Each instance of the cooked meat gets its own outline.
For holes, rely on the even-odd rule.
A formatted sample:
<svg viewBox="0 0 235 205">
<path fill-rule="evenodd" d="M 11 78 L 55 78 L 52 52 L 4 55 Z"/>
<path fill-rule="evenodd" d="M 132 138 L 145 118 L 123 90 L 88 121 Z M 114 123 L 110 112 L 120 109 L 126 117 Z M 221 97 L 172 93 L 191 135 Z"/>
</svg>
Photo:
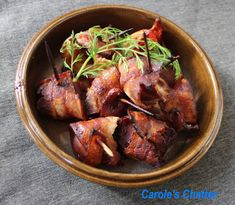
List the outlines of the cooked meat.
<svg viewBox="0 0 235 205">
<path fill-rule="evenodd" d="M 118 69 L 120 73 L 120 81 L 121 87 L 124 87 L 125 83 L 126 83 L 131 79 L 133 79 L 143 75 L 142 71 L 138 68 L 138 65 L 135 57 L 129 58 L 127 62 L 128 68 L 127 70 L 124 63 L 122 63 L 119 67 L 118 65 Z M 152 69 L 155 73 L 155 71 L 159 71 L 161 68 L 161 64 L 156 62 L 152 62 Z M 147 58 L 143 57 L 140 57 L 140 58 L 143 63 L 143 70 L 146 71 L 148 67 L 148 63 Z M 144 74 L 146 74 L 145 72 Z"/>
<path fill-rule="evenodd" d="M 149 29 L 143 29 L 136 32 L 132 34 L 132 36 L 134 39 L 141 40 L 143 39 L 143 33 L 145 32 L 147 37 L 153 40 L 154 41 L 158 42 L 162 40 L 163 28 L 160 18 L 156 18 L 154 23 L 152 27 Z"/>
<path fill-rule="evenodd" d="M 104 116 L 102 117 L 109 116 L 119 116 L 123 114 L 124 108 L 125 105 L 120 101 L 120 99 L 122 95 L 122 91 L 118 88 L 114 88 L 110 90 L 106 96 L 103 103 L 101 107 L 100 114 L 100 116 Z"/>
<path fill-rule="evenodd" d="M 136 58 L 132 58 L 128 60 L 128 68 L 126 68 L 124 63 L 122 63 L 119 67 L 118 65 L 118 69 L 120 73 L 120 83 L 122 87 L 126 84 L 125 83 L 129 81 L 130 79 L 135 78 L 136 78 L 142 75 L 142 73 L 140 69 L 139 69 L 137 65 Z M 147 63 L 147 62 L 145 58 L 141 58 L 145 63 L 146 65 Z"/>
<path fill-rule="evenodd" d="M 149 107 L 144 101 L 152 100 L 157 98 L 153 85 L 156 83 L 159 78 L 159 73 L 157 72 L 152 72 L 152 73 L 139 76 L 139 77 L 129 79 L 125 84 L 124 83 L 123 89 L 126 95 L 136 104 L 146 109 L 150 108 Z M 156 101 L 155 101 L 156 103 L 158 102 Z"/>
<path fill-rule="evenodd" d="M 149 73 L 141 73 L 141 72 L 137 67 L 135 58 L 134 58 L 129 60 L 133 62 L 132 63 L 128 65 L 134 66 L 129 68 L 130 71 L 126 73 L 121 70 L 120 68 L 121 78 L 122 81 L 122 76 L 124 76 L 129 79 L 120 82 L 126 82 L 122 84 L 124 93 L 132 100 L 132 102 L 139 106 L 152 112 L 159 115 L 161 119 L 165 119 L 164 114 L 161 110 L 159 103 L 159 98 L 158 94 L 155 89 L 156 84 L 162 84 L 160 76 L 160 66 L 157 64 L 153 64 L 153 69 L 155 70 Z M 131 73 L 132 69 L 133 70 L 140 73 L 137 75 L 131 75 Z"/>
<path fill-rule="evenodd" d="M 157 149 L 159 151 L 163 154 L 164 154 L 169 144 L 175 139 L 176 135 L 176 134 L 175 130 L 167 126 L 168 125 L 164 122 L 156 119 L 147 115 L 142 112 L 132 111 L 129 110 L 128 113 L 132 122 L 134 127 L 139 135 L 143 138 L 145 138 L 153 142 Z"/>
<path fill-rule="evenodd" d="M 42 81 L 39 88 L 37 92 L 39 95 L 39 99 L 37 102 L 37 108 L 41 113 L 49 116 L 55 119 L 59 119 L 61 120 L 73 118 L 82 119 L 86 119 L 86 117 L 81 99 L 79 93 L 76 92 L 73 84 L 71 76 L 69 71 L 59 74 L 59 81 L 58 83 L 54 76 L 53 76 Z"/>
<path fill-rule="evenodd" d="M 83 99 L 85 99 L 87 91 L 91 85 L 93 79 L 91 78 L 80 78 L 77 82 L 73 82 L 74 87 L 76 92 L 80 94 L 81 95 Z"/>
<path fill-rule="evenodd" d="M 124 117 L 121 124 L 119 136 L 119 142 L 123 150 L 124 154 L 128 156 L 136 159 L 145 161 L 150 164 L 154 166 L 158 165 L 162 163 L 163 157 L 166 152 L 169 145 L 176 137 L 176 133 L 173 129 L 168 127 L 165 122 L 157 120 L 156 119 L 145 114 L 141 112 L 131 111 L 129 109 L 128 114 L 129 116 Z"/>
<path fill-rule="evenodd" d="M 88 43 L 88 39 L 85 33 L 83 32 L 81 32 L 79 37 L 76 37 L 75 35 L 76 41 L 77 42 L 80 46 L 84 46 L 84 48 L 80 49 L 78 47 L 74 47 L 73 58 L 74 59 L 76 59 L 79 54 L 81 56 L 81 60 L 76 62 L 73 66 L 74 71 L 77 72 L 78 72 L 80 68 L 85 60 L 87 56 L 86 53 L 86 49 L 85 45 Z M 62 54 L 63 60 L 64 58 L 66 62 L 70 67 L 71 65 L 71 52 L 68 48 L 72 47 L 71 46 L 72 37 L 70 35 L 64 42 L 60 50 Z M 80 39 L 79 44 L 78 42 L 79 38 Z"/>
<path fill-rule="evenodd" d="M 153 166 L 159 166 L 160 164 L 160 155 L 158 151 L 152 142 L 149 141 L 145 138 L 140 137 L 138 133 L 136 131 L 130 119 L 127 116 L 122 119 L 121 127 L 120 128 L 119 139 L 118 139 L 120 144 L 123 149 L 124 154 L 129 157 L 137 160 L 141 160 Z"/>
<path fill-rule="evenodd" d="M 124 70 L 124 65 L 119 66 L 119 70 L 121 75 L 120 80 L 124 92 L 133 102 L 139 106 L 152 112 L 158 115 L 160 120 L 167 120 L 172 123 L 173 127 L 178 131 L 186 129 L 193 129 L 197 128 L 197 119 L 196 106 L 193 98 L 193 94 L 192 89 L 188 81 L 182 76 L 179 80 L 175 81 L 175 74 L 174 70 L 170 66 L 166 69 L 161 69 L 157 68 L 158 65 L 153 64 L 153 71 L 149 73 L 143 73 L 138 69 L 136 60 L 137 59 L 133 58 L 128 60 L 128 71 Z M 145 69 L 146 65 L 146 61 L 143 60 Z"/>
<path fill-rule="evenodd" d="M 191 86 L 188 81 L 188 80 L 183 77 L 181 77 L 181 78 L 177 80 L 174 86 L 170 91 L 168 97 L 167 95 L 166 100 L 163 105 L 163 109 L 168 113 L 168 118 L 169 120 L 175 128 L 175 129 L 179 131 L 185 129 L 197 128 L 197 116 L 196 105 L 193 96 L 193 92 Z"/>
<path fill-rule="evenodd" d="M 79 45 L 85 48 L 89 48 L 90 44 L 90 40 L 89 33 L 88 31 L 83 31 L 85 32 L 80 32 L 75 35 L 76 41 L 78 44 Z"/>
<path fill-rule="evenodd" d="M 110 94 L 112 88 L 120 89 L 120 85 L 119 81 L 120 75 L 116 67 L 111 67 L 102 71 L 99 76 L 94 79 L 91 86 L 88 90 L 86 98 L 87 108 L 88 114 L 90 115 L 91 114 L 100 113 L 101 110 L 104 103 L 106 103 L 110 100 L 106 99 L 110 97 L 107 96 L 112 94 Z M 106 114 L 104 115 L 107 115 L 107 111 Z"/>
<path fill-rule="evenodd" d="M 158 42 L 162 40 L 163 29 L 163 25 L 162 24 L 160 18 L 156 18 L 154 23 L 152 27 L 148 30 L 146 32 L 147 37 L 153 40 L 154 41 Z"/>
<path fill-rule="evenodd" d="M 117 149 L 117 145 L 115 141 L 112 136 L 117 126 L 117 123 L 119 119 L 118 117 L 104 117 L 102 118 L 98 118 L 87 121 L 83 121 L 70 124 L 72 141 L 72 146 L 74 151 L 79 159 L 84 162 L 91 165 L 96 166 L 100 164 L 105 164 L 109 165 L 114 166 L 119 162 L 120 156 L 116 149 Z M 113 153 L 113 157 L 107 155 L 104 151 L 99 142 L 99 141 L 103 142 Z"/>
<path fill-rule="evenodd" d="M 49 61 L 55 75 L 46 79 L 41 82 L 37 92 L 39 98 L 37 102 L 37 108 L 41 113 L 56 119 L 77 119 L 82 121 L 71 123 L 69 127 L 72 147 L 75 157 L 87 164 L 93 166 L 106 165 L 115 166 L 119 163 L 120 155 L 117 150 L 121 151 L 128 157 L 143 161 L 153 166 L 160 166 L 166 161 L 169 153 L 176 141 L 177 132 L 187 130 L 198 129 L 196 105 L 193 96 L 192 88 L 190 84 L 181 73 L 177 59 L 180 55 L 174 56 L 161 44 L 163 33 L 163 26 L 161 21 L 158 17 L 150 29 L 142 29 L 130 35 L 126 33 L 133 28 L 123 31 L 110 26 L 103 28 L 97 25 L 86 30 L 72 35 L 65 40 L 60 51 L 64 60 L 64 70 L 71 70 L 58 74 L 55 68 L 52 55 L 46 41 L 45 45 Z"/>
</svg>

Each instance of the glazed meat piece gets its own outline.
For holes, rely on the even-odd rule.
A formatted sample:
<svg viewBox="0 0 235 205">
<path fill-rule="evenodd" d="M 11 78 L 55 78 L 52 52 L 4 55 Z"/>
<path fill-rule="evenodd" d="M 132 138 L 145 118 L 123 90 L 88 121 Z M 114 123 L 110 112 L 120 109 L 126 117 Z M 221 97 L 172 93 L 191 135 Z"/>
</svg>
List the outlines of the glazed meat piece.
<svg viewBox="0 0 235 205">
<path fill-rule="evenodd" d="M 158 83 L 159 77 L 159 72 L 153 72 L 151 73 L 142 75 L 138 77 L 134 78 L 132 78 L 125 83 L 123 87 L 123 89 L 126 95 L 136 104 L 142 107 L 143 108 L 150 110 L 154 107 L 156 108 L 154 109 L 160 109 L 159 105 L 158 104 L 158 97 L 156 91 L 155 93 L 154 85 Z"/>
<path fill-rule="evenodd" d="M 101 104 L 100 116 L 119 116 L 123 114 L 125 106 L 120 100 L 120 99 L 123 95 L 122 91 L 118 88 L 112 88 L 108 93 L 105 98 L 102 105 Z"/>
<path fill-rule="evenodd" d="M 190 84 L 186 78 L 182 77 L 181 78 L 177 80 L 173 88 L 165 98 L 166 99 L 162 106 L 163 106 L 164 111 L 168 113 L 168 119 L 172 124 L 175 128 L 178 131 L 186 129 L 198 129 L 197 121 L 197 117 L 196 104 L 193 97 L 193 92 Z"/>
<path fill-rule="evenodd" d="M 124 69 L 124 65 L 123 64 L 119 66 L 120 75 L 121 75 L 120 79 L 120 83 L 123 88 L 124 93 L 132 100 L 132 102 L 141 107 L 161 116 L 161 119 L 165 119 L 164 117 L 164 113 L 162 113 L 159 103 L 159 97 L 157 92 L 156 91 L 155 86 L 158 84 L 164 85 L 161 80 L 160 75 L 161 65 L 158 63 L 154 62 L 152 65 L 152 71 L 143 73 L 141 71 L 137 66 L 136 58 L 132 58 L 128 60 L 128 70 Z M 144 67 L 143 65 L 144 70 L 147 70 L 148 66 L 147 64 L 147 60 L 145 58 L 141 58 L 144 63 Z M 160 90 L 162 91 L 166 88 L 164 87 Z"/>
<path fill-rule="evenodd" d="M 92 114 L 99 113 L 103 114 L 103 116 L 113 115 L 113 114 L 117 115 L 119 114 L 119 110 L 122 110 L 122 104 L 120 103 L 117 104 L 119 98 L 121 94 L 120 85 L 119 81 L 120 75 L 116 67 L 111 67 L 102 71 L 99 76 L 94 79 L 91 86 L 88 90 L 86 97 L 87 110 L 89 115 Z M 116 111 L 108 106 L 108 103 L 111 107 L 112 103 L 113 103 L 118 106 L 116 107 Z M 113 112 L 115 111 L 116 113 Z"/>
<path fill-rule="evenodd" d="M 151 72 L 141 73 L 137 66 L 136 58 L 128 59 L 128 70 L 127 72 L 121 64 L 119 67 L 120 75 L 121 75 L 120 79 L 121 85 L 125 94 L 137 105 L 143 108 L 148 110 L 157 115 L 159 119 L 169 121 L 172 125 L 177 131 L 188 129 L 193 129 L 198 128 L 197 123 L 197 118 L 196 105 L 193 98 L 193 94 L 191 86 L 189 82 L 182 76 L 177 80 L 175 80 L 175 72 L 170 66 L 166 69 L 161 69 L 159 65 L 153 64 Z M 147 66 L 146 63 L 143 59 L 144 65 L 144 70 Z"/>
<path fill-rule="evenodd" d="M 39 99 L 37 102 L 37 108 L 41 113 L 49 116 L 55 119 L 63 120 L 73 118 L 82 119 L 86 119 L 86 117 L 81 99 L 79 93 L 75 91 L 70 72 L 69 71 L 59 74 L 59 81 L 53 76 L 44 80 L 40 83 L 40 87 L 38 89 L 37 94 L 39 95 Z"/>
<path fill-rule="evenodd" d="M 127 156 L 134 159 L 144 161 L 149 164 L 153 166 L 159 166 L 160 164 L 161 159 L 160 158 L 160 154 L 157 150 L 153 143 L 149 141 L 145 138 L 140 137 L 138 133 L 136 131 L 129 117 L 125 116 L 122 120 L 119 136 L 119 143 L 123 149 L 123 153 Z"/>
<path fill-rule="evenodd" d="M 153 25 L 150 29 L 143 29 L 136 32 L 132 34 L 132 37 L 135 39 L 142 40 L 143 38 L 143 33 L 145 32 L 147 37 L 153 40 L 154 41 L 158 42 L 162 40 L 163 28 L 160 18 L 156 18 Z"/>
<path fill-rule="evenodd" d="M 139 77 L 143 75 L 142 71 L 138 68 L 138 64 L 136 59 L 137 58 L 133 57 L 129 59 L 128 59 L 127 63 L 128 67 L 128 69 L 125 68 L 125 64 L 123 63 L 118 66 L 118 69 L 120 73 L 120 81 L 121 87 L 125 87 L 123 86 L 131 79 L 133 79 Z M 149 73 L 148 70 L 148 62 L 146 57 L 140 57 L 140 58 L 143 63 L 143 70 L 146 72 L 143 74 Z M 161 68 L 162 63 L 152 62 L 152 71 L 159 71 Z"/>
<path fill-rule="evenodd" d="M 176 133 L 174 129 L 167 126 L 168 125 L 164 122 L 156 119 L 147 115 L 142 112 L 132 111 L 129 110 L 128 113 L 132 122 L 134 127 L 139 135 L 143 138 L 145 138 L 153 142 L 157 149 L 159 151 L 164 154 L 168 146 L 176 137 Z"/>
<path fill-rule="evenodd" d="M 160 165 L 163 161 L 163 157 L 166 152 L 169 145 L 176 137 L 176 133 L 173 129 L 168 127 L 165 122 L 160 121 L 145 114 L 141 112 L 133 111 L 128 111 L 129 116 L 124 117 L 122 121 L 120 131 L 119 138 L 119 142 L 123 150 L 124 154 L 128 156 L 136 159 L 145 161 L 150 164 L 154 166 Z"/>
<path fill-rule="evenodd" d="M 117 117 L 101 117 L 103 118 L 98 118 L 87 121 L 83 121 L 70 124 L 71 135 L 72 145 L 74 151 L 78 159 L 88 164 L 93 166 L 97 166 L 101 164 L 106 164 L 111 166 L 115 166 L 119 162 L 120 156 L 117 150 L 117 145 L 115 141 L 112 136 L 117 126 L 119 118 Z M 106 145 L 112 152 L 111 156 L 106 154 L 103 147 L 102 148 L 102 143 Z"/>
</svg>

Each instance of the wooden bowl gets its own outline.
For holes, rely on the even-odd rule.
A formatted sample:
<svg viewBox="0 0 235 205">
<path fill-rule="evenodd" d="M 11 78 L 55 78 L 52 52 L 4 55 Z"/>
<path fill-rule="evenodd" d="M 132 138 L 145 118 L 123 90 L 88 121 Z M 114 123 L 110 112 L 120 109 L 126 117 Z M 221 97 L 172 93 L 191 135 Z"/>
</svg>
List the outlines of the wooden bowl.
<svg viewBox="0 0 235 205">
<path fill-rule="evenodd" d="M 42 117 L 37 112 L 35 107 L 36 101 L 36 87 L 38 82 L 43 78 L 52 74 L 50 70 L 44 48 L 44 40 L 47 39 L 53 52 L 56 57 L 56 63 L 59 65 L 61 61 L 59 57 L 59 49 L 65 39 L 70 35 L 72 30 L 76 32 L 83 30 L 95 25 L 106 26 L 110 24 L 115 27 L 126 29 L 132 27 L 136 30 L 150 27 L 155 19 L 159 15 L 149 11 L 122 5 L 100 5 L 80 9 L 66 14 L 54 20 L 40 30 L 30 41 L 24 51 L 20 60 L 16 76 L 15 89 L 18 110 L 22 120 L 35 143 L 52 160 L 70 172 L 85 179 L 102 184 L 120 187 L 141 187 L 154 184 L 162 183 L 179 175 L 186 171 L 202 158 L 208 150 L 214 141 L 219 129 L 222 117 L 223 109 L 223 99 L 221 87 L 216 73 L 211 62 L 203 49 L 197 44 L 193 38 L 179 27 L 164 17 L 161 17 L 164 28 L 164 40 L 166 44 L 173 52 L 181 56 L 180 62 L 183 72 L 192 84 L 194 91 L 199 97 L 197 105 L 199 113 L 199 120 L 200 130 L 189 144 L 173 159 L 160 168 L 152 168 L 140 162 L 134 162 L 131 160 L 124 161 L 125 165 L 114 169 L 110 169 L 106 167 L 96 168 L 87 165 L 75 159 L 72 153 L 68 131 L 68 122 L 60 122 Z"/>
</svg>

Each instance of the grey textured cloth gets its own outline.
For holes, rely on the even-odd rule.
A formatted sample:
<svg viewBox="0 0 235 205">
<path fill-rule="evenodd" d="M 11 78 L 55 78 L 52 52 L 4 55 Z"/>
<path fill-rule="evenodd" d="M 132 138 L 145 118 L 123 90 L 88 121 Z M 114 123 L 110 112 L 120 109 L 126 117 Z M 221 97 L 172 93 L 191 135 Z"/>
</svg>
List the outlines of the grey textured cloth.
<svg viewBox="0 0 235 205">
<path fill-rule="evenodd" d="M 174 1 L 168 0 L 164 1 L 144 0 L 105 0 L 99 1 L 59 0 L 0 0 L 0 67 L 1 71 L 0 76 L 0 171 L 0 204 L 122 204 L 226 204 L 230 205 L 235 204 L 235 142 L 234 138 L 235 128 L 235 63 L 234 59 L 235 55 L 235 1 L 189 0 Z M 223 87 L 225 104 L 223 122 L 217 138 L 212 147 L 203 159 L 191 169 L 181 176 L 162 185 L 149 187 L 153 191 L 171 190 L 181 190 L 188 188 L 198 191 L 205 190 L 220 192 L 220 196 L 213 200 L 186 200 L 182 199 L 176 200 L 143 200 L 140 196 L 141 189 L 121 189 L 102 186 L 84 180 L 69 173 L 49 160 L 34 144 L 23 126 L 16 110 L 14 91 L 14 80 L 18 61 L 25 46 L 35 32 L 42 26 L 57 16 L 74 9 L 98 3 L 119 3 L 133 5 L 154 11 L 170 19 L 179 25 L 192 35 L 204 48 L 212 60 L 216 68 Z"/>
</svg>

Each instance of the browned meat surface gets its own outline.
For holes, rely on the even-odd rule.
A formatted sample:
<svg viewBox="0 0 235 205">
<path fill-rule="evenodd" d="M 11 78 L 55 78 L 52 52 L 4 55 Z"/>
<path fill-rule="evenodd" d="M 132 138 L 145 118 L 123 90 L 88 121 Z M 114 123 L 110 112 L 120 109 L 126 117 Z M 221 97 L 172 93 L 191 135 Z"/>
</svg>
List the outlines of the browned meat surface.
<svg viewBox="0 0 235 205">
<path fill-rule="evenodd" d="M 119 97 L 119 93 L 114 94 L 116 92 L 120 92 L 116 90 L 115 92 L 114 91 L 113 89 L 120 89 L 120 85 L 119 81 L 120 75 L 116 67 L 111 67 L 102 71 L 99 76 L 94 79 L 91 86 L 88 90 L 86 97 L 87 108 L 88 114 L 100 113 L 101 109 L 103 114 L 104 109 L 106 109 L 105 107 L 102 108 L 103 104 L 104 104 L 111 101 L 114 102 L 116 98 L 114 97 Z M 111 114 L 113 114 L 107 111 L 111 109 L 107 109 L 105 113 L 104 115 L 106 116 Z M 115 98 L 111 100 L 111 96 Z"/>
<path fill-rule="evenodd" d="M 154 166 L 159 165 L 162 161 L 163 157 L 166 152 L 169 145 L 176 137 L 176 133 L 173 129 L 168 127 L 165 122 L 160 121 L 145 114 L 141 112 L 132 111 L 128 111 L 129 117 L 124 117 L 121 125 L 119 137 L 119 142 L 123 150 L 124 154 L 128 156 L 136 159 L 145 161 L 150 164 Z"/>
<path fill-rule="evenodd" d="M 133 38 L 140 40 L 143 39 L 143 33 L 145 32 L 147 37 L 153 40 L 154 41 L 158 42 L 162 40 L 163 28 L 161 21 L 159 18 L 156 18 L 154 23 L 152 27 L 149 29 L 143 29 L 136 32 L 132 34 Z"/>
<path fill-rule="evenodd" d="M 153 40 L 154 41 L 158 42 L 162 40 L 163 28 L 161 21 L 159 18 L 156 18 L 154 23 L 152 27 L 148 30 L 146 32 L 147 37 Z"/>
<path fill-rule="evenodd" d="M 73 83 L 76 93 L 80 93 L 79 94 L 83 102 L 85 102 L 86 96 L 86 94 L 89 88 L 90 87 L 93 80 L 92 78 L 80 78 L 77 82 L 73 82 Z"/>
<path fill-rule="evenodd" d="M 158 120 L 145 114 L 141 112 L 133 111 L 129 111 L 128 113 L 138 134 L 142 137 L 147 139 L 153 142 L 157 149 L 161 151 L 161 153 L 165 153 L 166 150 L 169 144 L 174 140 L 176 136 L 176 132 L 171 128 L 169 128 L 165 122 Z"/>
<path fill-rule="evenodd" d="M 172 123 L 172 126 L 178 131 L 186 129 L 197 128 L 197 117 L 196 106 L 193 98 L 193 94 L 191 86 L 187 80 L 182 76 L 176 82 L 175 78 L 175 74 L 172 68 L 170 67 L 166 69 L 161 69 L 156 65 L 153 64 L 153 71 L 151 72 L 141 73 L 137 66 L 136 60 L 137 59 L 133 58 L 128 61 L 129 71 L 126 71 L 122 65 L 118 67 L 121 75 L 120 80 L 124 93 L 137 105 L 154 113 L 158 115 L 159 119 L 163 120 L 167 120 Z M 144 61 L 144 68 L 148 67 L 146 61 Z"/>
<path fill-rule="evenodd" d="M 123 149 L 124 154 L 129 157 L 137 160 L 141 160 L 153 166 L 159 166 L 160 164 L 159 158 L 160 156 L 153 143 L 149 141 L 145 138 L 140 137 L 138 133 L 136 131 L 129 117 L 124 117 L 121 124 L 120 130 L 119 139 L 118 138 L 120 144 Z"/>
<path fill-rule="evenodd" d="M 157 101 L 155 99 L 157 98 L 154 88 L 154 85 L 157 84 L 159 77 L 159 73 L 157 72 L 151 72 L 153 73 L 145 74 L 144 74 L 138 77 L 129 79 L 125 84 L 124 83 L 123 89 L 126 95 L 136 104 L 146 109 L 150 109 L 150 104 L 144 102 L 147 101 L 151 101 L 155 100 L 154 104 L 155 103 L 156 105 Z"/>
<path fill-rule="evenodd" d="M 176 82 L 173 89 L 171 89 L 169 94 L 166 98 L 166 100 L 164 104 L 163 103 L 163 108 L 168 114 L 168 118 L 169 120 L 175 128 L 177 131 L 185 129 L 197 128 L 197 115 L 196 106 L 195 102 L 193 98 L 193 94 L 191 86 L 188 81 L 188 80 L 183 77 L 176 81 Z"/>
<path fill-rule="evenodd" d="M 122 93 L 121 89 L 117 88 L 112 88 L 108 93 L 105 98 L 101 107 L 100 114 L 100 116 L 118 116 L 122 115 L 124 110 L 125 106 L 120 100 L 121 96 L 122 98 Z"/>
<path fill-rule="evenodd" d="M 158 82 L 159 76 L 160 64 L 156 63 L 152 63 L 152 72 L 148 72 L 142 73 L 140 69 L 139 69 L 137 65 L 136 58 L 132 58 L 128 60 L 128 69 L 125 69 L 124 65 L 122 64 L 118 67 L 120 74 L 120 83 L 122 87 L 124 92 L 132 101 L 132 102 L 141 107 L 145 109 L 147 109 L 155 113 L 162 115 L 160 107 L 158 103 L 157 93 L 155 91 L 154 87 L 157 82 Z M 145 71 L 148 67 L 147 59 L 145 58 L 141 58 L 144 64 L 143 66 Z"/>
<path fill-rule="evenodd" d="M 126 69 L 124 64 L 121 64 L 118 68 L 118 69 L 120 73 L 120 82 L 122 88 L 130 79 L 134 79 L 143 75 L 142 71 L 138 68 L 138 65 L 135 57 L 133 57 L 128 60 L 128 69 Z M 143 57 L 140 57 L 143 63 L 143 70 L 146 71 L 148 70 L 148 63 L 147 58 Z M 155 62 L 153 63 L 152 64 L 152 70 L 155 71 L 159 71 L 162 65 L 156 62 Z M 149 72 L 145 72 L 145 74 L 147 73 Z"/>
<path fill-rule="evenodd" d="M 74 151 L 79 159 L 84 162 L 93 166 L 97 166 L 100 164 L 105 164 L 109 165 L 114 166 L 119 162 L 120 156 L 118 152 L 116 151 L 117 147 L 116 141 L 113 138 L 113 134 L 117 126 L 117 123 L 119 119 L 118 117 L 106 117 L 102 118 L 98 118 L 87 121 L 83 121 L 70 124 L 72 141 L 72 146 Z M 101 146 L 98 141 L 105 143 L 113 153 L 113 157 L 107 155 Z"/>
<path fill-rule="evenodd" d="M 55 119 L 60 119 L 62 120 L 72 118 L 82 119 L 86 119 L 86 117 L 81 99 L 79 93 L 76 92 L 69 71 L 59 74 L 59 81 L 58 83 L 54 76 L 53 76 L 42 81 L 39 88 L 37 92 L 40 96 L 37 102 L 37 109 L 43 114 L 50 116 Z"/>
<path fill-rule="evenodd" d="M 120 73 L 120 83 L 122 87 L 126 84 L 125 83 L 129 81 L 130 79 L 135 78 L 136 78 L 142 75 L 142 73 L 140 69 L 138 69 L 137 62 L 136 63 L 136 58 L 132 58 L 128 60 L 128 69 L 126 69 L 124 63 L 119 66 L 118 69 Z M 147 62 L 145 58 L 141 58 L 143 61 L 144 59 L 145 64 L 147 64 Z"/>
</svg>

